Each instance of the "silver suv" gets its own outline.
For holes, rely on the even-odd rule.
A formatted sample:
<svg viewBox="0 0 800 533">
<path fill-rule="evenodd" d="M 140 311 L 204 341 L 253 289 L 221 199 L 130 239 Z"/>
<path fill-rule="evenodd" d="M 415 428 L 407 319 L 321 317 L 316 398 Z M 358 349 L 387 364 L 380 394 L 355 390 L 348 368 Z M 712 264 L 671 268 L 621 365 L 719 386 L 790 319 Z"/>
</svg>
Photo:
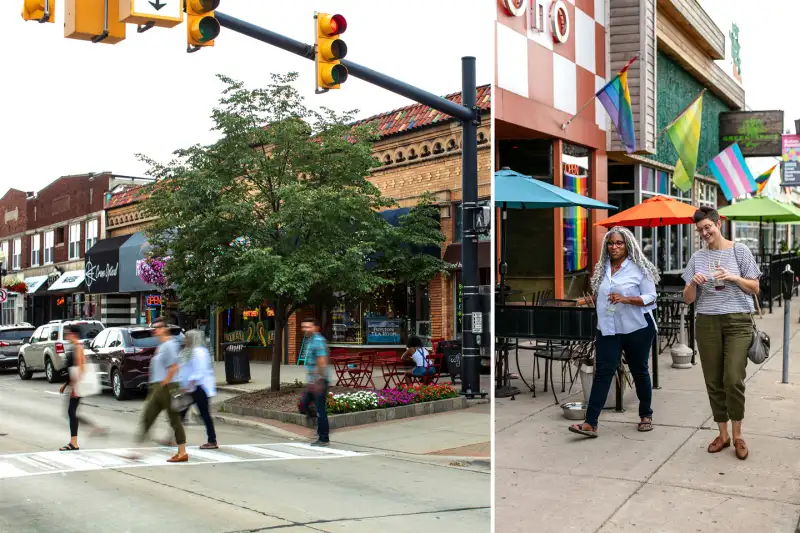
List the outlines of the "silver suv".
<svg viewBox="0 0 800 533">
<path fill-rule="evenodd" d="M 19 351 L 18 371 L 21 379 L 29 380 L 34 372 L 44 371 L 48 382 L 53 383 L 61 381 L 66 369 L 64 327 L 68 325 L 77 325 L 81 330 L 81 341 L 94 339 L 105 327 L 101 322 L 94 320 L 55 320 L 36 329 L 29 339 L 28 344 L 23 345 Z"/>
<path fill-rule="evenodd" d="M 25 323 L 19 323 L 17 324 L 0 326 L 0 369 L 13 368 L 17 366 L 18 358 L 20 347 L 28 341 L 35 329 L 31 324 Z"/>
</svg>

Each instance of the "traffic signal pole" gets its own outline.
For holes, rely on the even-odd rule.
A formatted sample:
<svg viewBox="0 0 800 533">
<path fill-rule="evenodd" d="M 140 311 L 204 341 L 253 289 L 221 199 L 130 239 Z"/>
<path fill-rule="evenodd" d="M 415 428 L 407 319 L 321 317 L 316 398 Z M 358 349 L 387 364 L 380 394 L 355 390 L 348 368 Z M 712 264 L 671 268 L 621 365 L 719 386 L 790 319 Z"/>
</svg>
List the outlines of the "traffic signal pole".
<svg viewBox="0 0 800 533">
<path fill-rule="evenodd" d="M 490 332 L 473 333 L 473 324 L 482 328 L 482 318 L 480 314 L 479 277 L 477 258 L 478 235 L 475 231 L 475 215 L 477 211 L 478 182 L 477 177 L 477 127 L 480 122 L 480 110 L 476 104 L 476 70 L 474 57 L 463 57 L 462 62 L 462 106 L 456 103 L 348 60 L 341 61 L 350 75 L 430 107 L 458 119 L 462 126 L 462 206 L 463 212 L 462 235 L 462 273 L 464 313 L 462 319 L 462 394 L 469 397 L 486 394 L 480 390 L 480 349 L 477 341 L 478 334 L 490 339 Z M 315 47 L 220 12 L 216 11 L 215 16 L 222 27 L 277 47 L 310 60 L 315 60 Z"/>
</svg>

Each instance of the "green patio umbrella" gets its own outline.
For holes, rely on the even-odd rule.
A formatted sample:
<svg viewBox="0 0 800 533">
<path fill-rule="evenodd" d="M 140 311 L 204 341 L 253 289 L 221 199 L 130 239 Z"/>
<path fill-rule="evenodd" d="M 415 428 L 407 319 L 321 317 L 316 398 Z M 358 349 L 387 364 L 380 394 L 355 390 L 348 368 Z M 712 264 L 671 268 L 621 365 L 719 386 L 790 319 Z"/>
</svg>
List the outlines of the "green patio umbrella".
<svg viewBox="0 0 800 533">
<path fill-rule="evenodd" d="M 775 224 L 780 223 L 800 223 L 800 209 L 791 204 L 777 201 L 768 197 L 756 196 L 719 209 L 719 213 L 731 221 L 748 222 L 759 222 L 759 244 L 762 260 L 764 255 L 761 233 L 761 224 L 765 222 L 773 224 L 773 241 L 776 239 Z M 773 243 L 773 253 L 775 248 L 775 241 Z"/>
</svg>

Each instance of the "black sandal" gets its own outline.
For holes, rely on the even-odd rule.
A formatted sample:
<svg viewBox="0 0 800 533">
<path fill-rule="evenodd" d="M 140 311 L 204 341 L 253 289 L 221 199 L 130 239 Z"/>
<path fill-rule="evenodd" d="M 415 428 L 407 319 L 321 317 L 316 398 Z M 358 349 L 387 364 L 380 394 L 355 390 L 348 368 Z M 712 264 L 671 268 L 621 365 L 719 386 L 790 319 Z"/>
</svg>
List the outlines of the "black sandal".
<svg viewBox="0 0 800 533">
<path fill-rule="evenodd" d="M 581 424 L 575 424 L 568 427 L 569 431 L 575 433 L 591 438 L 598 438 L 597 430 L 597 426 L 592 426 L 587 423 L 583 423 Z M 592 429 L 584 429 L 588 426 L 588 427 Z"/>
<path fill-rule="evenodd" d="M 638 432 L 648 432 L 654 430 L 652 423 L 652 417 L 643 417 L 642 420 L 638 424 Z"/>
<path fill-rule="evenodd" d="M 72 443 L 69 443 L 69 444 L 60 448 L 59 447 L 59 451 L 76 451 L 80 449 L 81 448 L 72 445 Z"/>
</svg>

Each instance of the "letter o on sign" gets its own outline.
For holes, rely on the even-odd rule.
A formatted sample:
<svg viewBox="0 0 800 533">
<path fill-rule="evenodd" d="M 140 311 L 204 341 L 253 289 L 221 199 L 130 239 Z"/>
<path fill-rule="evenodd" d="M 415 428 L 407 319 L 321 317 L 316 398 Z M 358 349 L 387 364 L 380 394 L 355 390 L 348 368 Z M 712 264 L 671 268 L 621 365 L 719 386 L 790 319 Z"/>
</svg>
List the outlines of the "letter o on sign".
<svg viewBox="0 0 800 533">
<path fill-rule="evenodd" d="M 555 0 L 551 5 L 550 11 L 551 27 L 554 41 L 561 43 L 566 43 L 569 37 L 571 28 L 570 23 L 569 14 L 564 0 Z"/>
<path fill-rule="evenodd" d="M 517 17 L 521 16 L 525 13 L 527 8 L 528 0 L 503 0 L 503 4 L 507 11 L 512 15 Z"/>
</svg>

